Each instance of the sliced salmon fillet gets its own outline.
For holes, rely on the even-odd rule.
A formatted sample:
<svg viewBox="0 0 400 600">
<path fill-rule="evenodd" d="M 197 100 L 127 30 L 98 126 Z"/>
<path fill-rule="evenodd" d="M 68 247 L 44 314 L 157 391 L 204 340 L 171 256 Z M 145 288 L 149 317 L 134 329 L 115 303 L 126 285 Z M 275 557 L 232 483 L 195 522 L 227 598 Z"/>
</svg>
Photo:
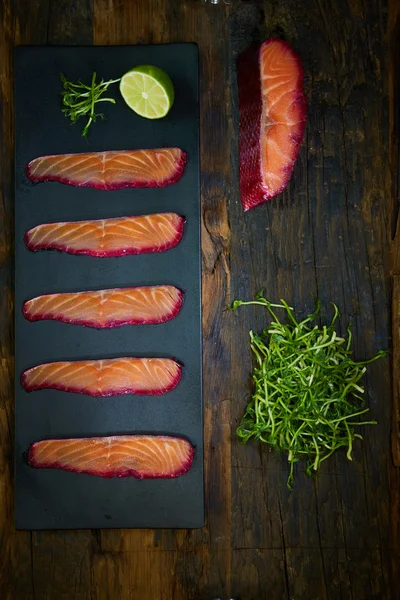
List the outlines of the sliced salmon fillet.
<svg viewBox="0 0 400 600">
<path fill-rule="evenodd" d="M 25 245 L 33 251 L 44 249 L 54 249 L 72 254 L 88 255 L 99 257 L 107 257 L 166 251 L 176 246 L 182 239 L 185 219 L 174 213 L 158 213 L 149 215 L 71 222 L 49 223 L 39 225 L 29 230 L 25 236 Z"/>
<path fill-rule="evenodd" d="M 54 155 L 39 157 L 31 161 L 26 168 L 26 175 L 33 182 L 54 181 L 78 187 L 90 187 L 102 190 L 114 190 L 123 188 L 156 187 L 163 187 L 176 182 L 180 179 L 183 173 L 187 157 L 186 153 L 178 148 L 165 148 L 161 149 L 147 149 L 127 151 L 112 151 Z"/>
<path fill-rule="evenodd" d="M 31 391 L 50 388 L 68 392 L 86 394 L 90 396 L 113 396 L 126 394 L 161 395 L 170 391 L 177 386 L 181 378 L 182 366 L 172 359 L 162 358 L 125 358 L 45 363 L 26 370 L 21 377 L 21 384 L 27 391 Z"/>
<path fill-rule="evenodd" d="M 124 325 L 149 324 L 156 324 L 163 323 L 172 319 L 179 313 L 183 300 L 183 292 L 174 286 L 169 285 L 152 286 L 129 288 L 119 288 L 106 290 L 43 295 L 32 299 L 23 304 L 23 314 L 29 321 L 35 321 L 48 319 L 97 328 L 111 328 Z"/>
<path fill-rule="evenodd" d="M 304 72 L 299 58 L 288 43 L 275 39 L 270 39 L 260 45 L 253 45 L 239 56 L 237 64 L 240 114 L 240 188 L 242 205 L 246 211 L 272 198 L 284 190 L 290 179 L 304 134 L 306 119 L 306 100 L 303 90 Z"/>
<path fill-rule="evenodd" d="M 28 463 L 35 468 L 57 468 L 69 471 L 109 478 L 134 476 L 139 479 L 150 478 L 173 478 L 185 474 L 190 468 L 194 459 L 195 450 L 188 440 L 176 437 L 145 435 L 126 435 L 122 436 L 44 440 L 32 444 L 29 449 L 28 456 Z"/>
</svg>

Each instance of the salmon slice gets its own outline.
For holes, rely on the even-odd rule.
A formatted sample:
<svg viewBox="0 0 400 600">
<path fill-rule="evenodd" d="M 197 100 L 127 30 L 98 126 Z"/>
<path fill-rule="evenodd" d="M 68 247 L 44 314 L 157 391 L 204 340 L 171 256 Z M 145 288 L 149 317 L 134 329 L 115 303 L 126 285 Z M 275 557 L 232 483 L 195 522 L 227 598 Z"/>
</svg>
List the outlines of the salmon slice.
<svg viewBox="0 0 400 600">
<path fill-rule="evenodd" d="M 108 478 L 133 476 L 139 479 L 150 478 L 174 478 L 182 475 L 190 469 L 194 458 L 195 450 L 188 440 L 176 437 L 145 435 L 127 435 L 123 436 L 44 440 L 31 444 L 28 454 L 28 463 L 35 468 L 57 468 L 69 471 Z"/>
<path fill-rule="evenodd" d="M 26 168 L 26 175 L 32 182 L 55 181 L 74 186 L 95 188 L 101 190 L 114 190 L 124 188 L 163 187 L 176 182 L 181 178 L 186 162 L 187 154 L 178 148 L 166 148 L 162 149 L 148 149 L 128 151 L 112 151 L 54 155 L 39 157 L 31 161 Z"/>
<path fill-rule="evenodd" d="M 177 386 L 181 378 L 182 366 L 172 359 L 160 358 L 125 358 L 46 363 L 26 370 L 21 377 L 21 384 L 28 392 L 43 389 L 55 389 L 68 392 L 86 394 L 90 396 L 114 396 L 126 394 L 161 395 L 170 391 Z"/>
<path fill-rule="evenodd" d="M 306 119 L 306 100 L 303 90 L 304 72 L 299 58 L 288 43 L 275 39 L 270 39 L 260 45 L 253 45 L 240 55 L 237 62 L 240 117 L 240 188 L 242 205 L 246 211 L 272 198 L 283 191 L 290 180 L 304 134 Z"/>
<path fill-rule="evenodd" d="M 31 299 L 23 304 L 23 315 L 30 321 L 35 321 L 48 319 L 97 328 L 111 328 L 124 325 L 149 324 L 156 324 L 163 323 L 172 319 L 179 313 L 183 300 L 183 292 L 176 287 L 168 285 L 162 286 L 135 287 L 133 288 L 119 288 L 106 290 L 71 293 L 63 293 L 44 295 Z"/>
<path fill-rule="evenodd" d="M 42 224 L 29 230 L 25 236 L 25 243 L 28 248 L 33 251 L 44 249 L 54 249 L 72 254 L 88 255 L 98 257 L 108 257 L 146 253 L 163 252 L 176 246 L 182 239 L 185 219 L 174 213 L 158 213 L 148 215 L 84 221 L 52 223 Z"/>
</svg>

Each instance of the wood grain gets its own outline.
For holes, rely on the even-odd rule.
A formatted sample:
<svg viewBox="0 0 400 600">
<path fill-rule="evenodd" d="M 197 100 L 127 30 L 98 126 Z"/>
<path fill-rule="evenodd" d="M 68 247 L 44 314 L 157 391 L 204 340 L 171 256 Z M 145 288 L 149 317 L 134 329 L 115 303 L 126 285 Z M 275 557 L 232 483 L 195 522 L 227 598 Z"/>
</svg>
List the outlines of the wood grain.
<svg viewBox="0 0 400 600">
<path fill-rule="evenodd" d="M 338 0 L 328 3 L 317 0 L 274 0 L 214 6 L 187 0 L 61 0 L 4 0 L 0 5 L 0 106 L 1 119 L 0 182 L 0 522 L 0 598 L 7 600 L 198 600 L 235 598 L 240 600 L 399 599 L 399 472 L 392 459 L 399 464 L 399 408 L 400 286 L 398 205 L 399 201 L 399 4 L 393 0 Z M 14 44 L 115 44 L 162 43 L 181 41 L 197 41 L 200 50 L 202 231 L 206 525 L 198 531 L 169 530 L 16 532 L 13 525 L 13 198 L 12 51 Z M 245 447 L 236 442 L 235 432 L 251 390 L 248 330 L 262 328 L 266 315 L 249 307 L 233 313 L 225 310 L 234 298 L 250 298 L 262 287 L 270 299 L 286 298 L 303 315 L 313 308 L 313 293 L 326 304 L 335 300 L 342 312 L 341 328 L 352 319 L 355 357 L 361 359 L 391 345 L 390 327 L 393 331 L 393 356 L 369 367 L 366 383 L 369 406 L 379 425 L 365 430 L 364 440 L 355 449 L 352 464 L 341 454 L 325 463 L 317 480 L 307 479 L 300 464 L 296 466 L 296 489 L 291 493 L 285 488 L 288 469 L 284 456 L 277 456 L 256 444 Z M 237 53 L 253 40 L 271 35 L 286 38 L 299 52 L 306 71 L 306 91 L 309 102 L 307 132 L 290 186 L 280 197 L 244 215 L 239 200 L 237 155 L 238 131 L 234 61 Z"/>
<path fill-rule="evenodd" d="M 2 558 L 0 569 L 0 596 L 6 600 L 13 600 L 16 594 L 28 600 L 33 597 L 31 566 L 30 534 L 24 532 L 16 533 L 13 524 L 13 449 L 14 437 L 13 426 L 14 420 L 13 385 L 14 381 L 13 338 L 12 328 L 13 308 L 13 189 L 12 181 L 13 167 L 12 159 L 13 153 L 13 137 L 12 48 L 15 23 L 11 3 L 7 1 L 0 4 L 0 115 L 1 119 L 0 132 L 1 143 L 0 158 L 0 343 L 0 525 L 0 554 Z"/>
<path fill-rule="evenodd" d="M 282 196 L 243 216 L 237 193 L 230 203 L 232 277 L 232 298 L 249 299 L 262 288 L 270 300 L 286 299 L 303 316 L 313 307 L 312 294 L 321 299 L 328 312 L 331 300 L 340 306 L 342 331 L 350 319 L 353 323 L 354 352 L 358 360 L 373 354 L 380 348 L 390 348 L 390 249 L 392 221 L 389 159 L 387 47 L 385 43 L 386 7 L 380 2 L 307 3 L 307 8 L 295 2 L 271 2 L 237 8 L 231 23 L 231 43 L 234 56 L 252 40 L 274 35 L 288 40 L 300 54 L 306 73 L 305 87 L 309 102 L 306 138 L 290 184 Z M 397 597 L 397 590 L 387 584 L 398 579 L 397 566 L 392 565 L 386 549 L 395 545 L 389 513 L 397 514 L 398 472 L 393 466 L 388 446 L 391 424 L 391 395 L 390 362 L 388 358 L 370 367 L 365 381 L 370 408 L 379 425 L 365 430 L 363 443 L 355 448 L 352 464 L 341 454 L 325 463 L 316 481 L 306 479 L 301 463 L 296 466 L 296 487 L 292 494 L 285 487 L 288 467 L 284 459 L 259 446 L 245 447 L 233 443 L 233 493 L 235 512 L 232 530 L 233 543 L 254 552 L 261 547 L 282 552 L 289 597 L 331 598 L 331 568 L 327 560 L 333 549 L 345 559 L 342 570 L 348 588 L 337 587 L 343 597 Z M 250 353 L 243 355 L 249 329 L 260 329 L 265 320 L 262 310 L 244 306 L 232 315 L 233 340 L 237 401 L 232 404 L 233 425 L 238 424 L 249 389 L 245 382 L 250 370 Z M 235 134 L 231 174 L 233 185 L 237 175 Z M 273 578 L 264 584 L 265 597 L 274 595 Z M 303 547 L 312 558 L 311 564 L 302 562 Z"/>
<path fill-rule="evenodd" d="M 400 232 L 399 210 L 400 200 L 400 177 L 399 173 L 400 157 L 399 141 L 400 137 L 400 83 L 398 75 L 398 66 L 400 62 L 400 6 L 396 3 L 392 3 L 389 13 L 389 47 L 390 55 L 389 84 L 391 100 L 389 117 L 390 121 L 391 149 L 391 170 L 393 174 L 392 183 L 393 219 L 394 238 L 392 246 L 392 270 L 393 278 L 392 311 L 393 356 L 399 356 L 400 348 Z M 393 360 L 393 408 L 392 449 L 393 459 L 396 466 L 400 467 L 400 368 L 397 361 Z"/>
</svg>

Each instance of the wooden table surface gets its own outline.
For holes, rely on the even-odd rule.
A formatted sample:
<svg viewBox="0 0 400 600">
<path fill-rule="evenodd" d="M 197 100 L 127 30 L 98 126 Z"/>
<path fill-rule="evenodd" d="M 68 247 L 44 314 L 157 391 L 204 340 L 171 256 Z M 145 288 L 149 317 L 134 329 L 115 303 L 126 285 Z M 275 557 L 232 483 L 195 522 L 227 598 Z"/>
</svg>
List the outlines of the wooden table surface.
<svg viewBox="0 0 400 600">
<path fill-rule="evenodd" d="M 206 600 L 214 598 L 244 600 L 399 599 L 399 424 L 398 393 L 399 389 L 400 267 L 396 227 L 398 209 L 400 17 L 399 2 L 376 0 L 281 0 L 213 6 L 189 0 L 2 0 L 0 7 L 0 105 L 1 109 L 0 200 L 0 362 L 0 596 L 2 600 Z M 16 532 L 13 523 L 13 46 L 18 44 L 133 44 L 196 41 L 200 49 L 201 95 L 202 236 L 206 501 L 206 526 L 199 530 L 101 530 L 38 532 Z M 366 430 L 364 442 L 357 443 L 352 464 L 342 454 L 325 462 L 317 479 L 308 479 L 297 465 L 295 491 L 286 489 L 287 461 L 256 444 L 241 446 L 234 433 L 249 395 L 251 360 L 247 331 L 263 327 L 263 312 L 249 308 L 234 313 L 224 310 L 234 298 L 250 299 L 262 287 L 270 300 L 286 299 L 303 315 L 313 307 L 312 293 L 325 303 L 336 302 L 343 313 L 342 325 L 352 318 L 356 359 L 362 359 L 382 348 L 394 349 L 392 355 L 370 367 L 366 381 L 369 405 L 379 424 Z M 305 87 L 309 102 L 307 132 L 290 186 L 280 197 L 244 215 L 238 198 L 237 105 L 233 68 L 235 55 L 253 39 L 264 39 L 272 34 L 289 40 L 300 54 L 306 71 Z"/>
</svg>

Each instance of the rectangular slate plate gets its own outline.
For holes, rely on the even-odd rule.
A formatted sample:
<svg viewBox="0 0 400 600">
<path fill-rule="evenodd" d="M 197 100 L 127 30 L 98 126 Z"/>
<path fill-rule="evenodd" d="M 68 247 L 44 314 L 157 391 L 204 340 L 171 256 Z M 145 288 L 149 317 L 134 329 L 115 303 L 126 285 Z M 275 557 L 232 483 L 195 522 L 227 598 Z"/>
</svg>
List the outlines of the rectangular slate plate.
<svg viewBox="0 0 400 600">
<path fill-rule="evenodd" d="M 201 374 L 201 293 L 198 88 L 198 48 L 193 44 L 105 47 L 18 47 L 15 51 L 15 357 L 16 374 L 15 489 L 15 521 L 18 529 L 108 528 L 159 527 L 190 528 L 203 526 L 204 517 L 203 488 L 203 440 Z M 197 450 L 191 470 L 181 478 L 166 480 L 107 479 L 52 469 L 35 470 L 26 463 L 26 452 L 31 443 L 40 439 L 135 433 L 175 434 L 189 439 Z M 188 152 L 188 164 L 179 183 L 160 189 L 126 189 L 118 191 L 101 191 L 52 183 L 31 184 L 24 175 L 25 164 L 39 155 L 154 147 L 177 146 Z M 164 253 L 106 259 L 71 255 L 54 251 L 31 252 L 24 245 L 23 236 L 28 229 L 42 223 L 135 215 L 173 210 L 186 217 L 184 237 L 177 247 Z M 20 311 L 25 300 L 40 294 L 152 284 L 174 284 L 185 291 L 183 308 L 176 319 L 161 325 L 129 326 L 108 330 L 99 330 L 53 321 L 27 322 Z M 20 375 L 27 368 L 50 361 L 130 356 L 175 357 L 184 364 L 182 381 L 174 391 L 159 397 L 131 396 L 96 398 L 53 390 L 25 393 L 20 384 Z M 105 120 L 98 120 L 90 129 L 87 141 L 80 134 L 84 122 L 72 125 L 60 111 L 61 72 L 69 79 L 90 82 L 93 71 L 106 80 L 117 78 L 137 64 L 154 64 L 168 71 L 175 86 L 176 100 L 167 118 L 155 121 L 140 118 L 126 106 L 115 84 L 107 94 L 118 100 L 116 105 L 100 104 Z"/>
</svg>

